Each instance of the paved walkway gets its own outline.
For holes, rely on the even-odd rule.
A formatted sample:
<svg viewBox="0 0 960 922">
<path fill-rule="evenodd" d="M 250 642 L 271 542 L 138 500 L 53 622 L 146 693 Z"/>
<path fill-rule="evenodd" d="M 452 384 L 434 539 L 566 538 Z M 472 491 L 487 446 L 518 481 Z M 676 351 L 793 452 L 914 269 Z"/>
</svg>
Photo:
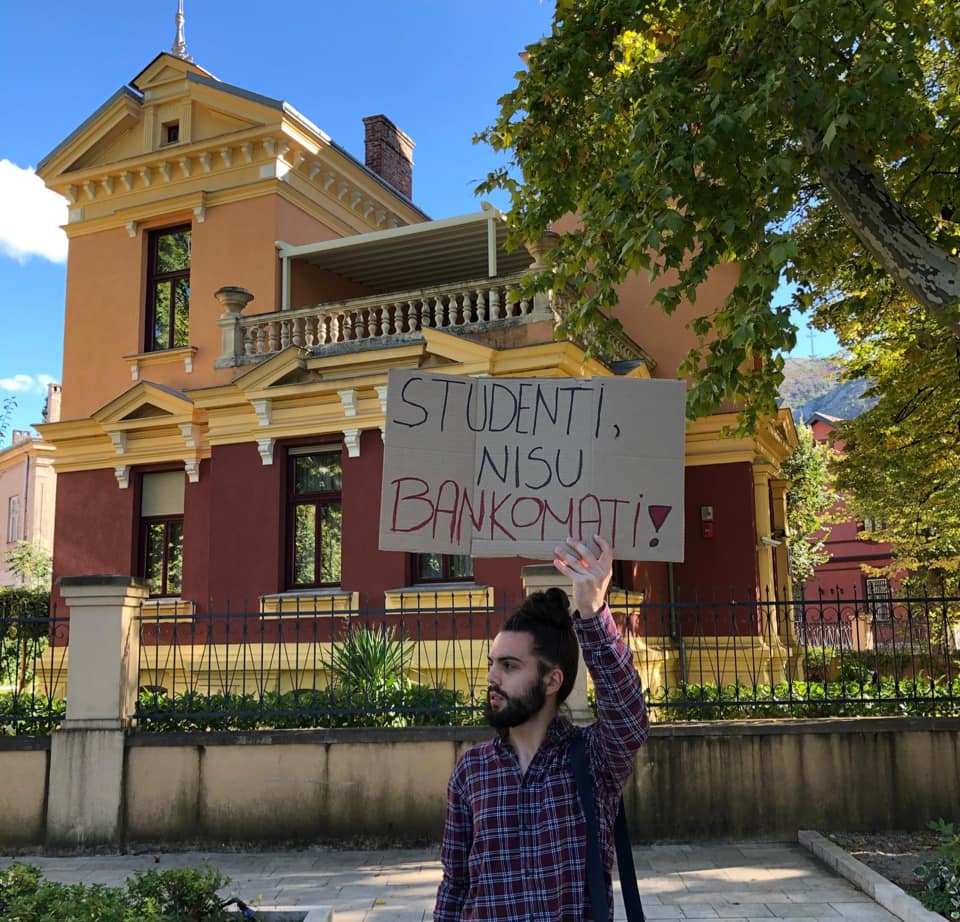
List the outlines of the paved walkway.
<svg viewBox="0 0 960 922">
<path fill-rule="evenodd" d="M 440 872 L 437 849 L 342 851 L 316 847 L 301 850 L 224 853 L 197 852 L 75 857 L 19 857 L 15 859 L 41 867 L 48 879 L 66 882 L 118 884 L 135 871 L 211 864 L 232 880 L 225 893 L 239 897 L 255 908 L 285 910 L 314 905 L 332 905 L 335 922 L 429 922 Z M 637 875 L 648 920 L 677 919 L 696 920 L 725 919 L 729 922 L 777 919 L 786 922 L 897 922 L 893 916 L 844 879 L 835 875 L 801 846 L 790 844 L 661 845 L 635 848 Z M 0 867 L 10 864 L 13 859 L 0 856 Z M 623 919 L 622 906 L 617 906 L 617 919 Z"/>
</svg>

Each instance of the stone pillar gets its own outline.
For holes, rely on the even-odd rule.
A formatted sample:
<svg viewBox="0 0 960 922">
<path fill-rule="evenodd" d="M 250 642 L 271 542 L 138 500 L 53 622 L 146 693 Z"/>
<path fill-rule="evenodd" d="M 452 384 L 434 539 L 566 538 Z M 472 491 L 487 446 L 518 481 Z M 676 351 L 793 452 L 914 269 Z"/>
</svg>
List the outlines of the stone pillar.
<svg viewBox="0 0 960 922">
<path fill-rule="evenodd" d="M 544 565 L 530 565 L 522 567 L 521 576 L 524 594 L 529 595 L 537 591 L 544 591 L 552 587 L 562 588 L 572 599 L 572 582 L 559 573 L 551 563 Z M 595 719 L 587 698 L 587 671 L 581 650 L 576 681 L 565 703 L 570 712 L 572 720 L 578 724 L 589 724 Z"/>
<path fill-rule="evenodd" d="M 851 621 L 851 649 L 854 651 L 872 651 L 874 648 L 874 641 L 872 623 L 871 617 L 867 614 L 857 614 Z"/>
<path fill-rule="evenodd" d="M 122 833 L 123 776 L 125 731 L 136 707 L 140 633 L 138 616 L 149 591 L 145 580 L 123 576 L 62 577 L 59 581 L 60 592 L 70 611 L 66 717 L 59 731 L 52 735 L 47 820 L 47 846 L 73 848 L 119 844 Z"/>
<path fill-rule="evenodd" d="M 217 321 L 221 329 L 221 355 L 214 361 L 214 368 L 239 366 L 244 353 L 243 332 L 240 326 L 241 312 L 254 297 L 252 293 L 242 287 L 234 286 L 223 286 L 213 294 L 224 308 Z"/>
</svg>

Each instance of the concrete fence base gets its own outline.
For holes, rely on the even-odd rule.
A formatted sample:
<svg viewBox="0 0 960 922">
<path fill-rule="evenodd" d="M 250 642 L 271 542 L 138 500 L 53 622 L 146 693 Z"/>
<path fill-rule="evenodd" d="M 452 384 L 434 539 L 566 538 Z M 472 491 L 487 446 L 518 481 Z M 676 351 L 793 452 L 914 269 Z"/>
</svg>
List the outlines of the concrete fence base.
<svg viewBox="0 0 960 922">
<path fill-rule="evenodd" d="M 409 844 L 440 839 L 449 774 L 463 748 L 491 734 L 484 728 L 422 728 L 407 730 L 296 730 L 252 733 L 126 734 L 116 799 L 85 803 L 84 785 L 51 771 L 46 785 L 51 748 L 36 740 L 0 739 L 0 777 L 20 780 L 0 786 L 0 816 L 17 818 L 0 824 L 0 848 L 82 848 L 95 844 L 206 845 L 216 847 L 232 843 L 328 842 L 371 838 Z M 844 831 L 924 828 L 929 819 L 960 815 L 960 719 L 855 719 L 742 722 L 658 726 L 638 757 L 636 771 L 625 793 L 633 838 L 637 842 L 736 839 L 789 840 L 802 828 Z M 87 831 L 84 837 L 63 823 L 71 804 Z M 116 819 L 113 834 L 91 835 L 104 827 L 96 808 Z"/>
</svg>

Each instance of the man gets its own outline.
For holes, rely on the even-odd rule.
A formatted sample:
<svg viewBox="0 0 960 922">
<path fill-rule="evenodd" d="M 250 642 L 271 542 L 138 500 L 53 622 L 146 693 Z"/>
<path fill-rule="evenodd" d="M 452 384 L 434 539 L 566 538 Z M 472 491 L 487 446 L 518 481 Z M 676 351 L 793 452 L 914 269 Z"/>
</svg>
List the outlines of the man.
<svg viewBox="0 0 960 922">
<path fill-rule="evenodd" d="M 434 922 L 571 922 L 612 920 L 611 868 L 614 850 L 613 828 L 621 793 L 634 764 L 635 753 L 648 735 L 648 723 L 642 691 L 630 652 L 617 631 L 605 599 L 612 568 L 612 549 L 606 541 L 595 535 L 599 555 L 572 537 L 555 549 L 554 566 L 573 581 L 573 618 L 566 595 L 558 589 L 533 594 L 506 622 L 492 645 L 489 656 L 487 718 L 499 733 L 493 741 L 469 748 L 451 775 L 441 857 L 444 871 L 434 913 Z M 592 773 L 607 883 L 607 906 L 591 908 L 586 885 L 586 828 L 570 765 L 569 746 L 577 733 L 582 733 Z M 557 713 L 576 679 L 578 635 L 585 662 L 595 683 L 598 720 L 587 728 L 577 728 Z"/>
</svg>

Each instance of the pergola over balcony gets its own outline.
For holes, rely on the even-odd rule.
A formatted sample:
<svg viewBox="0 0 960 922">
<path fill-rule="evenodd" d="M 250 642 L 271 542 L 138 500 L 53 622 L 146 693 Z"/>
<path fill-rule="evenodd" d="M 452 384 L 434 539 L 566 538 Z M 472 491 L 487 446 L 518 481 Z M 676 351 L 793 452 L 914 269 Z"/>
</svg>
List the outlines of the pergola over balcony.
<svg viewBox="0 0 960 922">
<path fill-rule="evenodd" d="M 523 275 L 544 265 L 538 259 L 552 241 L 512 251 L 506 249 L 507 227 L 502 212 L 485 203 L 481 212 L 299 246 L 277 243 L 282 269 L 282 287 L 280 311 L 240 316 L 252 295 L 242 289 L 223 288 L 216 295 L 226 309 L 219 319 L 223 349 L 215 366 L 226 367 L 255 364 L 292 345 L 317 353 L 360 350 L 419 339 L 424 327 L 477 335 L 493 329 L 541 322 L 553 324 L 558 319 L 547 293 L 524 299 L 519 291 Z M 612 360 L 645 359 L 643 352 L 624 336 Z"/>
<path fill-rule="evenodd" d="M 293 302 L 291 291 L 294 271 L 299 264 L 308 264 L 318 270 L 331 273 L 373 293 L 387 293 L 445 286 L 470 280 L 493 279 L 520 275 L 531 266 L 531 256 L 524 248 L 508 252 L 506 248 L 507 227 L 502 212 L 486 204 L 480 212 L 299 246 L 289 246 L 281 242 L 277 244 L 282 264 L 282 311 L 302 306 Z"/>
</svg>

